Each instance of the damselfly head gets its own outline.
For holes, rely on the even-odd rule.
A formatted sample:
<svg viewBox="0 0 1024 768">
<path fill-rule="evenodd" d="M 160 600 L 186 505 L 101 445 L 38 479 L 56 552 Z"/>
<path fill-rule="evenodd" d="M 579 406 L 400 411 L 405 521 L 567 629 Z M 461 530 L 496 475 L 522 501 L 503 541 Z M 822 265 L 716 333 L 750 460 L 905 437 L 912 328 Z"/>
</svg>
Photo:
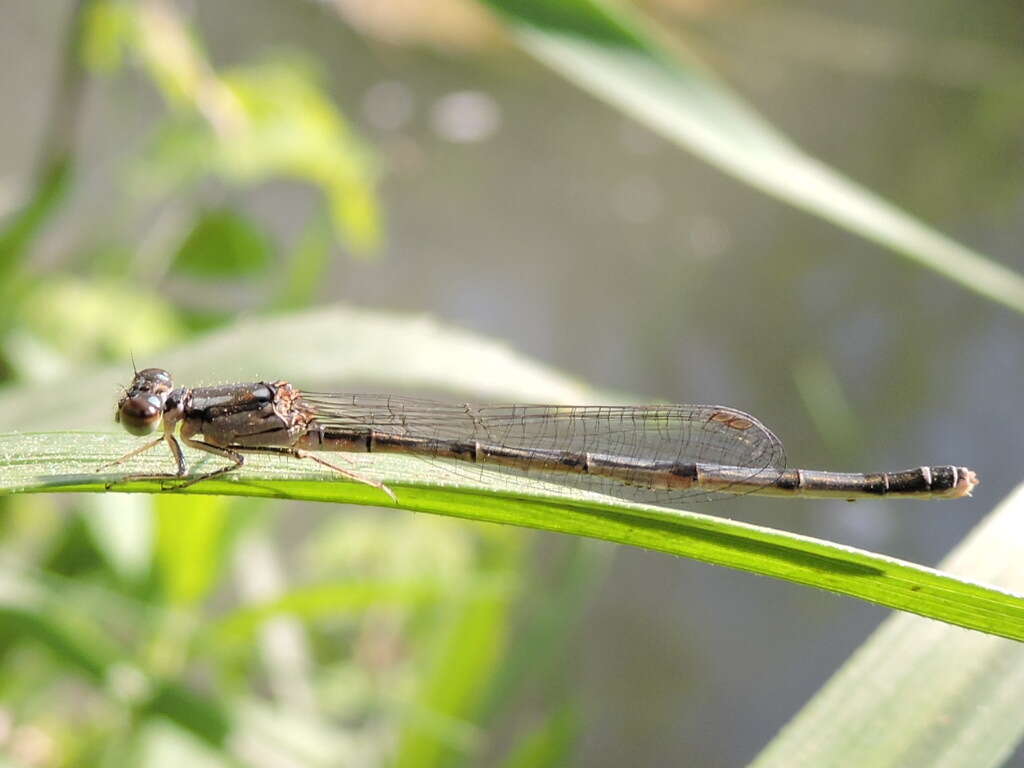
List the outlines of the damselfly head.
<svg viewBox="0 0 1024 768">
<path fill-rule="evenodd" d="M 173 381 L 170 373 L 162 369 L 151 368 L 136 372 L 133 380 L 119 401 L 115 419 L 131 434 L 141 436 L 153 432 L 160 423 L 164 409 L 165 402 L 173 387 Z"/>
</svg>

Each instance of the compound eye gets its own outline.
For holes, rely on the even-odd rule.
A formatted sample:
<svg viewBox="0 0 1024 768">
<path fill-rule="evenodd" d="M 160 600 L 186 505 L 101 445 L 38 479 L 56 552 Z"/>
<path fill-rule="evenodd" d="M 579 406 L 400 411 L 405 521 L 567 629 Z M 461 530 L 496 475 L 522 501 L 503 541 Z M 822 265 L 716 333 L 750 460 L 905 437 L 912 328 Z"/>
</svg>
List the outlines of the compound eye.
<svg viewBox="0 0 1024 768">
<path fill-rule="evenodd" d="M 138 436 L 148 435 L 155 430 L 161 419 L 163 404 L 163 398 L 149 393 L 127 398 L 121 402 L 116 418 L 129 433 Z"/>
<path fill-rule="evenodd" d="M 167 370 L 156 368 L 148 368 L 136 373 L 136 378 L 150 382 L 157 387 L 165 387 L 169 389 L 173 387 L 171 374 Z"/>
</svg>

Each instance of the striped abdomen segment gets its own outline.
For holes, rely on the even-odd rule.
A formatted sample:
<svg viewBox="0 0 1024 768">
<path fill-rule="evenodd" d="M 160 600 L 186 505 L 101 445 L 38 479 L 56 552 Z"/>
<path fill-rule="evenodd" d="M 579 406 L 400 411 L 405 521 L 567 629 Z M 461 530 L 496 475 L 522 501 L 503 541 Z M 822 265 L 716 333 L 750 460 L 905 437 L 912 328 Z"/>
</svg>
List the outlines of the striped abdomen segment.
<svg viewBox="0 0 1024 768">
<path fill-rule="evenodd" d="M 707 491 L 723 490 L 732 493 L 756 493 L 767 495 L 849 499 L 882 496 L 925 498 L 957 498 L 969 495 L 978 482 L 975 473 L 967 468 L 952 466 L 927 466 L 895 472 L 871 473 L 844 473 L 798 469 L 791 469 L 749 478 L 750 469 L 697 464 L 697 482 L 700 488 Z"/>
<path fill-rule="evenodd" d="M 526 474 L 563 473 L 607 478 L 623 484 L 656 490 L 738 494 L 757 493 L 766 495 L 846 498 L 869 497 L 886 495 L 925 498 L 953 498 L 969 495 L 977 481 L 972 471 L 954 466 L 923 467 L 899 472 L 862 474 L 835 473 L 810 470 L 727 466 L 595 453 L 519 447 L 493 444 L 482 441 L 440 440 L 364 430 L 343 430 L 332 426 L 309 431 L 301 440 L 301 447 L 313 450 L 399 453 L 516 469 Z"/>
<path fill-rule="evenodd" d="M 324 428 L 318 431 L 312 431 L 301 439 L 300 447 L 313 450 L 360 452 L 400 453 L 522 470 L 524 474 L 564 473 L 608 478 L 624 484 L 662 490 L 693 489 L 697 465 L 627 456 L 615 456 L 597 453 L 514 447 L 478 441 L 439 440 L 371 431 L 341 430 L 333 428 Z M 746 469 L 747 476 L 758 470 Z M 778 470 L 771 470 L 773 477 Z"/>
</svg>

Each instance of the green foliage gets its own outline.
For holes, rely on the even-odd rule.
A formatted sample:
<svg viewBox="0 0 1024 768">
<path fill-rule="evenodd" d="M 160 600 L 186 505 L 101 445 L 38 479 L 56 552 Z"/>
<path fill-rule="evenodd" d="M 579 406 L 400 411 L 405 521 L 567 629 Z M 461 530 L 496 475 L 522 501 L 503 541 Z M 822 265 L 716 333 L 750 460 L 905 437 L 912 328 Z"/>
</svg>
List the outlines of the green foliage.
<svg viewBox="0 0 1024 768">
<path fill-rule="evenodd" d="M 605 45 L 643 51 L 650 46 L 638 29 L 631 28 L 629 17 L 622 6 L 609 2 L 590 0 L 481 0 L 503 15 L 513 24 L 522 23 L 556 34 L 565 35 Z"/>
<path fill-rule="evenodd" d="M 164 495 L 157 497 L 155 508 L 157 535 L 156 562 L 166 601 L 170 606 L 187 606 L 205 599 L 215 584 L 224 562 L 225 537 L 229 529 L 228 520 L 229 504 L 224 497 L 212 497 L 196 502 Z"/>
<path fill-rule="evenodd" d="M 293 309 L 304 306 L 317 297 L 320 279 L 325 272 L 330 257 L 331 231 L 329 215 L 313 216 L 306 226 L 302 235 L 291 253 L 286 271 L 286 278 L 278 287 L 275 304 L 277 309 Z"/>
<path fill-rule="evenodd" d="M 522 741 L 517 750 L 502 763 L 502 768 L 555 768 L 566 765 L 573 753 L 573 747 L 580 730 L 579 714 L 574 707 L 566 707 L 538 726 Z"/>
<path fill-rule="evenodd" d="M 231 209 L 210 210 L 196 220 L 195 224 L 176 254 L 173 266 L 176 270 L 193 276 L 209 278 L 235 276 L 242 277 L 261 272 L 270 265 L 273 248 L 268 236 L 253 220 Z"/>
<path fill-rule="evenodd" d="M 1001 636 L 1024 640 L 1024 599 L 894 559 L 797 535 L 700 514 L 620 502 L 522 478 L 509 490 L 507 477 L 491 472 L 468 478 L 456 473 L 446 478 L 437 467 L 414 458 L 377 457 L 370 463 L 352 458 L 354 468 L 368 477 L 387 483 L 397 496 L 399 508 L 489 522 L 496 522 L 591 537 L 687 557 L 817 587 Z M 254 457 L 229 478 L 209 480 L 182 490 L 179 499 L 157 481 L 116 482 L 114 490 L 158 492 L 162 537 L 168 537 L 168 556 L 161 559 L 171 602 L 187 602 L 206 593 L 219 559 L 217 552 L 224 527 L 223 510 L 213 500 L 194 507 L 184 507 L 186 496 L 214 494 L 392 506 L 380 490 L 321 471 L 288 465 L 270 458 Z M 89 475 L 89 470 L 132 449 L 133 439 L 110 435 L 90 436 L 86 462 L 74 461 L 86 442 L 79 433 L 41 433 L 33 435 L 0 435 L 0 455 L 21 457 L 6 468 L 2 489 L 8 492 L 101 491 L 119 475 Z M 167 456 L 148 456 L 135 471 L 166 472 Z"/>
<path fill-rule="evenodd" d="M 66 197 L 72 174 L 70 159 L 62 155 L 52 159 L 49 166 L 44 171 L 29 199 L 0 228 L 0 332 L 16 325 L 24 294 L 31 291 L 36 285 L 36 281 L 25 265 L 29 250 L 45 225 L 53 219 Z"/>
<path fill-rule="evenodd" d="M 963 246 L 803 152 L 773 128 L 698 61 L 696 54 L 676 55 L 656 32 L 643 29 L 641 21 L 612 0 L 577 0 L 566 6 L 552 0 L 479 0 L 506 17 L 524 48 L 557 72 L 671 140 L 750 185 L 878 243 L 984 297 L 1024 313 L 1024 279 L 1018 273 Z"/>
<path fill-rule="evenodd" d="M 474 588 L 466 594 L 447 596 L 446 614 L 437 627 L 436 637 L 426 638 L 427 657 L 423 665 L 424 674 L 418 691 L 410 703 L 410 716 L 399 741 L 395 765 L 404 768 L 426 768 L 448 764 L 459 754 L 471 755 L 479 751 L 481 738 L 469 724 L 477 720 L 477 711 L 483 702 L 487 688 L 500 664 L 509 631 L 508 618 L 513 596 L 502 582 L 498 581 L 494 589 Z M 486 567 L 481 575 L 487 579 L 499 574 Z M 516 537 L 507 537 L 514 542 Z"/>
<path fill-rule="evenodd" d="M 286 594 L 264 602 L 238 608 L 221 618 L 210 630 L 216 637 L 218 643 L 252 643 L 257 632 L 269 619 L 282 616 L 293 616 L 308 621 L 339 618 L 349 614 L 360 614 L 371 608 L 393 605 L 413 609 L 417 604 L 440 600 L 443 596 L 438 586 L 421 579 L 393 582 L 375 582 L 361 581 L 357 583 L 334 582 L 293 589 Z"/>
<path fill-rule="evenodd" d="M 895 615 L 887 619 L 758 757 L 752 766 L 767 768 L 791 765 L 795 752 L 809 765 L 1004 765 L 1015 751 L 1024 727 L 1012 713 L 1019 710 L 1023 645 L 923 621 L 908 615 Z M 941 565 L 944 569 L 1004 583 L 1019 584 L 1024 576 L 1024 561 L 1020 558 L 1024 485 L 1016 489 Z"/>
<path fill-rule="evenodd" d="M 135 28 L 135 20 L 134 9 L 127 3 L 110 0 L 103 0 L 89 4 L 84 21 L 85 29 L 81 46 L 81 57 L 84 65 L 94 72 L 111 74 L 123 65 L 126 52 L 138 32 Z"/>
<path fill-rule="evenodd" d="M 346 240 L 355 253 L 367 254 L 378 245 L 380 236 L 379 216 L 371 187 L 371 172 L 367 152 L 355 139 L 335 107 L 322 93 L 308 69 L 293 59 L 273 61 L 234 70 L 216 81 L 222 108 L 215 117 L 198 109 L 184 111 L 160 130 L 136 174 L 136 185 L 154 194 L 185 185 L 194 185 L 210 174 L 233 184 L 254 184 L 273 178 L 293 178 L 310 183 L 321 189 L 337 236 Z"/>
<path fill-rule="evenodd" d="M 6 282 L 14 271 L 18 268 L 27 248 L 59 208 L 67 193 L 71 174 L 70 161 L 65 157 L 61 157 L 45 170 L 33 195 L 5 225 L 0 232 L 0 279 Z"/>
<path fill-rule="evenodd" d="M 122 359 L 133 352 L 142 352 L 174 343 L 182 338 L 177 313 L 163 301 L 121 280 L 97 278 L 89 280 L 72 277 L 55 277 L 40 281 L 30 290 L 26 290 L 21 297 L 20 319 L 22 330 L 65 360 L 82 363 L 98 359 Z M 111 312 L 111 307 L 118 307 L 118 313 Z"/>
</svg>

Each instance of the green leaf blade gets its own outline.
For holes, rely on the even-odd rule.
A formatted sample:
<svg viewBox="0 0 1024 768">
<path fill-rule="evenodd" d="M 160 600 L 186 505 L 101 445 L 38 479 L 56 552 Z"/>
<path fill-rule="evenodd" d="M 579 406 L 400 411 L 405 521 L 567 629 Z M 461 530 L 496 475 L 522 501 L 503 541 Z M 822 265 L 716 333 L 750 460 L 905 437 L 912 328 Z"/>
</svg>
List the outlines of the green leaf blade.
<svg viewBox="0 0 1024 768">
<path fill-rule="evenodd" d="M 195 277 L 220 278 L 237 278 L 261 273 L 271 265 L 274 247 L 268 234 L 253 220 L 239 212 L 227 207 L 207 211 L 199 216 L 175 256 L 173 266 L 176 271 Z"/>
<path fill-rule="evenodd" d="M 437 479 L 439 467 L 410 457 L 352 455 L 353 471 L 388 483 L 403 509 L 577 535 L 650 549 L 798 583 L 1012 639 L 1024 640 L 1024 597 L 885 556 L 803 536 L 691 512 L 634 504 L 522 479 L 509 491 L 507 475 L 499 484 L 490 486 L 460 477 Z M 95 475 L 96 467 L 126 452 L 137 443 L 128 436 L 92 433 L 0 434 L 0 492 L 105 491 L 104 483 L 118 476 Z M 208 480 L 179 491 L 185 494 L 217 494 L 387 506 L 394 504 L 379 490 L 366 484 L 350 482 L 274 457 L 255 457 L 229 478 Z M 149 453 L 132 470 L 167 472 L 168 457 Z M 115 490 L 130 492 L 159 492 L 159 481 L 133 481 L 113 486 Z"/>
<path fill-rule="evenodd" d="M 185 606 L 201 601 L 216 583 L 219 572 L 223 565 L 224 540 L 229 531 L 229 499 L 211 495 L 200 499 L 173 494 L 161 494 L 156 497 L 157 541 L 156 558 L 167 600 L 170 604 Z"/>
<path fill-rule="evenodd" d="M 860 765 L 891 766 L 917 765 L 986 768 L 1004 765 L 1020 741 L 1024 726 L 1019 714 L 1024 703 L 1024 645 L 919 619 L 900 613 L 886 620 L 751 764 L 759 768 L 793 765 L 797 755 L 801 764 L 820 766 Z M 986 578 L 1006 590 L 1024 588 L 1024 485 L 1008 497 L 941 565 L 945 568 Z"/>
<path fill-rule="evenodd" d="M 966 288 L 1024 313 L 1024 276 L 962 245 L 800 150 L 708 71 L 688 51 L 678 56 L 623 7 L 599 0 L 576 0 L 555 12 L 551 0 L 479 0 L 505 17 L 525 50 L 574 83 L 743 182 L 882 245 Z"/>
</svg>

